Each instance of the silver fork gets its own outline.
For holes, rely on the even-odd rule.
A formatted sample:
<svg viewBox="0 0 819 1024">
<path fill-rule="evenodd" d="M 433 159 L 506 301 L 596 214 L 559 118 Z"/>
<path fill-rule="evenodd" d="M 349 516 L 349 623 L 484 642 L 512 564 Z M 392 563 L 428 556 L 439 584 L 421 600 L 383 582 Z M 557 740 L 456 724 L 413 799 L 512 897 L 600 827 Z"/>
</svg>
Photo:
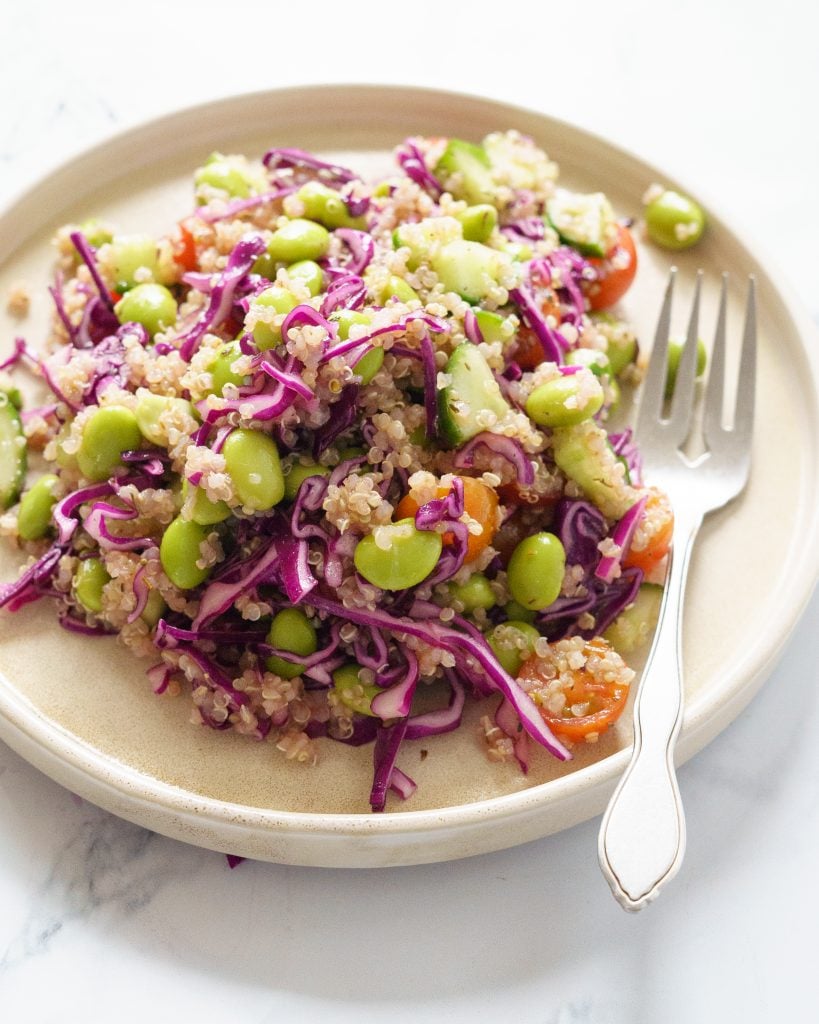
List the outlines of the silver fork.
<svg viewBox="0 0 819 1024">
<path fill-rule="evenodd" d="M 634 708 L 634 744 L 631 760 L 613 795 L 602 820 L 598 848 L 600 866 L 618 902 L 627 910 L 638 911 L 657 896 L 661 887 L 675 876 L 682 861 L 685 845 L 685 823 L 674 764 L 674 751 L 683 716 L 681 633 L 683 595 L 692 547 L 704 516 L 726 504 L 744 489 L 750 468 L 756 361 L 756 307 L 754 279 L 750 277 L 732 423 L 727 427 L 725 390 L 727 278 L 724 274 L 702 420 L 703 453 L 692 459 L 681 451 L 692 431 L 695 390 L 695 371 L 702 272 L 698 274 L 686 340 L 680 359 L 669 416 L 663 418 L 667 352 L 675 273 L 672 269 L 657 327 L 651 357 L 643 385 L 634 437 L 643 457 L 646 479 L 668 493 L 675 515 L 673 539 L 658 626 L 637 693 Z"/>
</svg>

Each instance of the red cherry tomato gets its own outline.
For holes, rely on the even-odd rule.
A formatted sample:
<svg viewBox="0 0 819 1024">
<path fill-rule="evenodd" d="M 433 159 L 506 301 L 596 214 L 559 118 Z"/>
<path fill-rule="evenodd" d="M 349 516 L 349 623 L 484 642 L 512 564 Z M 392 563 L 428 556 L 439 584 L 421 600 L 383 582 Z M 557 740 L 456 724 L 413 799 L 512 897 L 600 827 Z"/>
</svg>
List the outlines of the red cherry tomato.
<svg viewBox="0 0 819 1024">
<path fill-rule="evenodd" d="M 171 241 L 174 261 L 186 271 L 194 271 L 198 265 L 198 259 L 193 234 L 184 222 L 180 222 L 177 226 Z"/>
<path fill-rule="evenodd" d="M 637 268 L 637 254 L 633 237 L 626 225 L 618 224 L 618 239 L 604 258 L 592 258 L 588 261 L 595 269 L 597 273 L 596 279 L 586 285 L 586 293 L 591 310 L 603 310 L 615 305 L 628 290 L 634 279 Z"/>
</svg>

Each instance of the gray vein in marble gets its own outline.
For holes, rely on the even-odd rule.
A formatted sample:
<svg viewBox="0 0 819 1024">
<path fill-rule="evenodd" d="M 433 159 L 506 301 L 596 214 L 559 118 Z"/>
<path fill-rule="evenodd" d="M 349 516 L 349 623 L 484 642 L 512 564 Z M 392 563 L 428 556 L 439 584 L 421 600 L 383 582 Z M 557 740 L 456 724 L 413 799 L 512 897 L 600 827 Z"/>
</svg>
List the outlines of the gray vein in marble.
<svg viewBox="0 0 819 1024">
<path fill-rule="evenodd" d="M 155 834 L 85 804 L 83 818 L 59 850 L 46 877 L 32 897 L 31 911 L 19 933 L 13 937 L 0 958 L 0 975 L 32 956 L 48 952 L 54 938 L 69 924 L 88 919 L 103 906 L 113 906 L 122 913 L 131 914 L 148 905 L 164 883 L 164 876 L 146 856 L 155 838 Z"/>
</svg>

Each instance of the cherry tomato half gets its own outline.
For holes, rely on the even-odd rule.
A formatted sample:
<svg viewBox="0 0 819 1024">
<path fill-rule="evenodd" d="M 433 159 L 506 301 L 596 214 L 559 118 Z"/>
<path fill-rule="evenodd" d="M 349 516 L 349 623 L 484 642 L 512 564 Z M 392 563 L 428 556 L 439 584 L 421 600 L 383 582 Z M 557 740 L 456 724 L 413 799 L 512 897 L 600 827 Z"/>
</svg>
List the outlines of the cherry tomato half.
<svg viewBox="0 0 819 1024">
<path fill-rule="evenodd" d="M 482 533 L 469 535 L 465 560 L 466 564 L 472 561 L 491 543 L 497 528 L 497 510 L 499 502 L 496 492 L 476 478 L 462 477 L 464 488 L 464 511 L 484 528 Z M 408 493 L 401 500 L 395 510 L 394 517 L 396 521 L 406 518 L 414 517 L 419 507 L 415 500 Z M 437 489 L 437 498 L 445 497 L 451 488 L 442 486 Z M 443 544 L 452 544 L 454 540 L 451 534 L 444 533 Z"/>
<path fill-rule="evenodd" d="M 612 680 L 610 671 L 603 668 L 601 659 L 619 658 L 608 643 L 599 636 L 586 642 L 583 651 L 586 660 L 583 667 L 565 671 L 562 680 L 562 707 L 556 711 L 551 707 L 556 679 L 555 669 L 550 660 L 533 655 L 520 668 L 518 676 L 537 705 L 542 717 L 554 734 L 572 741 L 591 740 L 603 733 L 618 719 L 626 704 L 629 691 L 629 683 Z"/>
<path fill-rule="evenodd" d="M 186 271 L 193 271 L 198 267 L 198 260 L 194 237 L 191 231 L 183 221 L 178 224 L 172 237 L 171 242 L 174 261 Z"/>
<path fill-rule="evenodd" d="M 618 224 L 618 239 L 604 258 L 593 258 L 588 261 L 596 270 L 596 279 L 586 285 L 586 293 L 591 310 L 604 310 L 614 305 L 626 294 L 634 279 L 637 268 L 637 254 L 633 237 L 629 229 L 624 224 Z"/>
</svg>

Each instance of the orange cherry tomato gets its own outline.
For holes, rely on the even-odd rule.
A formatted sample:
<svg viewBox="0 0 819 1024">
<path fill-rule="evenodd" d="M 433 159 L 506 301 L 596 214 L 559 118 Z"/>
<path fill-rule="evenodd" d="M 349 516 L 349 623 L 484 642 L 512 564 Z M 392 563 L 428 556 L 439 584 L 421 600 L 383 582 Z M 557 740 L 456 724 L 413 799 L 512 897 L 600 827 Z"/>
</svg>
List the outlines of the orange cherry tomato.
<svg viewBox="0 0 819 1024">
<path fill-rule="evenodd" d="M 464 487 L 464 511 L 484 528 L 480 534 L 469 534 L 465 559 L 466 564 L 472 561 L 491 543 L 495 533 L 497 521 L 498 495 L 481 481 L 470 477 L 461 477 Z M 418 503 L 408 494 L 401 499 L 395 510 L 394 516 L 396 520 L 414 517 L 419 507 Z M 451 491 L 449 486 L 438 486 L 436 497 L 444 497 Z M 454 537 L 450 532 L 443 535 L 443 544 L 448 545 L 454 544 Z"/>
<path fill-rule="evenodd" d="M 177 226 L 171 240 L 172 250 L 174 261 L 186 271 L 193 271 L 198 267 L 198 260 L 194 237 L 191 231 L 184 222 L 180 222 Z"/>
<path fill-rule="evenodd" d="M 610 660 L 618 657 L 608 643 L 599 636 L 586 642 L 583 653 L 586 660 L 583 668 L 564 670 L 559 676 L 550 659 L 532 655 L 520 668 L 518 678 L 538 706 L 541 716 L 554 734 L 571 741 L 592 740 L 607 730 L 620 716 L 628 699 L 629 682 L 613 680 L 611 669 L 600 664 L 602 659 Z M 555 708 L 555 696 L 563 698 L 561 709 Z"/>
<path fill-rule="evenodd" d="M 517 334 L 517 339 L 512 358 L 525 371 L 533 370 L 544 361 L 545 355 L 542 344 L 535 333 L 529 328 L 522 325 Z M 558 325 L 561 320 L 561 311 L 560 304 L 556 296 L 550 292 L 540 299 L 540 308 L 544 316 L 552 316 Z"/>
<path fill-rule="evenodd" d="M 624 224 L 618 224 L 618 239 L 604 258 L 590 258 L 589 263 L 597 270 L 597 279 L 586 284 L 586 293 L 591 310 L 603 310 L 615 305 L 629 289 L 635 277 L 637 268 L 637 252 L 632 234 Z"/>
<path fill-rule="evenodd" d="M 642 519 L 638 527 L 631 545 L 622 560 L 623 567 L 640 569 L 649 576 L 668 553 L 673 535 L 674 517 L 670 502 L 666 494 L 658 489 L 652 488 L 645 506 Z"/>
</svg>

